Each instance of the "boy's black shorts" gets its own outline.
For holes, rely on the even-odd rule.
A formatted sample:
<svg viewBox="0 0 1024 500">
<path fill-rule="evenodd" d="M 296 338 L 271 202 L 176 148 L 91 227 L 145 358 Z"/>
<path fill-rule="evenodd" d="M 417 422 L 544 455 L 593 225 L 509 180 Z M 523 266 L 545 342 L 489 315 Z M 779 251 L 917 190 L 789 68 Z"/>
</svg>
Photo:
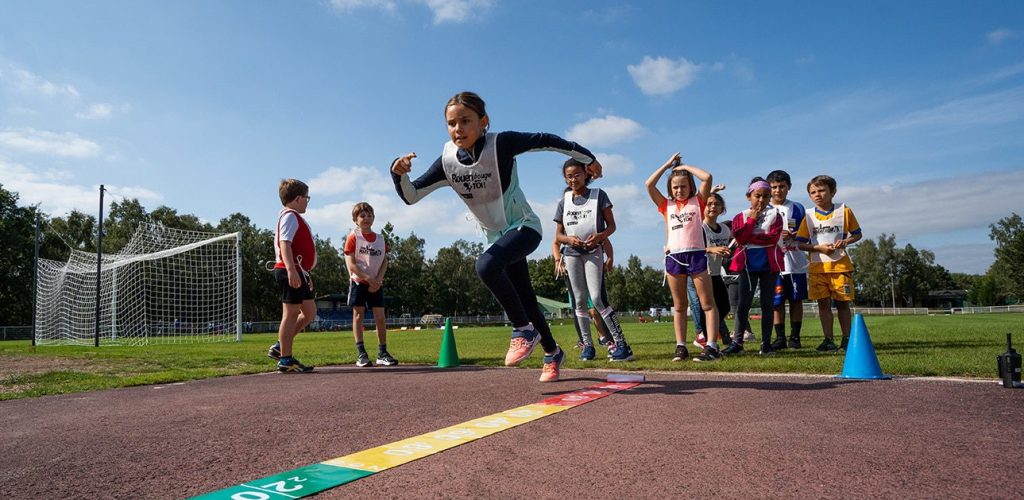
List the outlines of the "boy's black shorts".
<svg viewBox="0 0 1024 500">
<path fill-rule="evenodd" d="M 301 283 L 298 288 L 293 288 L 288 285 L 288 274 L 286 269 L 274 269 L 274 276 L 281 290 L 281 302 L 288 304 L 300 304 L 307 300 L 314 300 L 314 294 L 310 287 L 308 279 L 305 273 L 299 272 Z"/>
<path fill-rule="evenodd" d="M 358 306 L 373 308 L 380 307 L 384 307 L 384 300 L 383 287 L 379 288 L 376 292 L 369 292 L 369 284 L 362 284 L 351 281 L 348 297 L 348 305 L 352 307 L 360 307 Z"/>
</svg>

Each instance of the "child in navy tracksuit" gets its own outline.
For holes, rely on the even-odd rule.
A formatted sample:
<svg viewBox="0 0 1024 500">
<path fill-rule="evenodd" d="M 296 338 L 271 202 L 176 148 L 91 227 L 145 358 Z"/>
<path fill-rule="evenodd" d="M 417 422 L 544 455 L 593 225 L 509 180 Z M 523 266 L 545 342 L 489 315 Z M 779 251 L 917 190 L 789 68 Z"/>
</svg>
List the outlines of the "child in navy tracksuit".
<svg viewBox="0 0 1024 500">
<path fill-rule="evenodd" d="M 763 356 L 771 352 L 770 344 L 773 325 L 773 299 L 775 286 L 778 276 L 784 265 L 783 255 L 778 244 L 783 228 L 783 218 L 778 211 L 769 204 L 771 197 L 770 184 L 761 177 L 756 177 L 751 182 L 746 195 L 752 207 L 736 215 L 732 222 L 733 236 L 738 245 L 734 252 L 730 269 L 739 273 L 740 298 L 736 318 L 736 329 L 740 332 L 749 314 L 755 290 L 760 290 L 762 344 L 760 352 Z M 743 352 L 742 335 L 737 335 L 733 343 L 724 350 L 725 355 Z"/>
</svg>

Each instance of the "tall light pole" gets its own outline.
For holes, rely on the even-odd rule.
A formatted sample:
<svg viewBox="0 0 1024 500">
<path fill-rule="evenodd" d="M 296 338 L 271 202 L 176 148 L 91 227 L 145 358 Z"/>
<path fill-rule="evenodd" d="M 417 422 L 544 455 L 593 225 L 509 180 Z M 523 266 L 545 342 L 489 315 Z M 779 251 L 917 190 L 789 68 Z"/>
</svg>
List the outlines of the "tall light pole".
<svg viewBox="0 0 1024 500">
<path fill-rule="evenodd" d="M 896 302 L 894 288 L 894 278 L 895 274 L 893 270 L 890 269 L 889 276 L 890 274 L 891 284 L 892 306 L 894 310 L 894 314 L 895 312 L 896 306 Z"/>
</svg>

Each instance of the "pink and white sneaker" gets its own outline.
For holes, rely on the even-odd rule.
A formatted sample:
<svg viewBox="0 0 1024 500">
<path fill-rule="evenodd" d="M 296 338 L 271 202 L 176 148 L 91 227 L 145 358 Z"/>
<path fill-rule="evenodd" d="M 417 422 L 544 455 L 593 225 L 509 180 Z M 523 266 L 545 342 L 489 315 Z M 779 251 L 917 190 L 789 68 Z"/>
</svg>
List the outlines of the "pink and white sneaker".
<svg viewBox="0 0 1024 500">
<path fill-rule="evenodd" d="M 539 379 L 540 382 L 554 382 L 559 380 L 560 368 L 565 356 L 564 352 L 559 347 L 557 353 L 553 355 L 545 355 L 541 375 Z"/>
<path fill-rule="evenodd" d="M 528 330 L 513 330 L 510 345 L 506 355 L 505 362 L 505 366 L 516 366 L 531 355 L 540 339 L 540 334 L 534 329 Z"/>
<path fill-rule="evenodd" d="M 702 333 L 698 335 L 697 335 L 694 341 L 693 340 L 693 345 L 697 347 L 699 349 L 703 349 L 706 345 L 706 339 L 705 335 Z"/>
</svg>

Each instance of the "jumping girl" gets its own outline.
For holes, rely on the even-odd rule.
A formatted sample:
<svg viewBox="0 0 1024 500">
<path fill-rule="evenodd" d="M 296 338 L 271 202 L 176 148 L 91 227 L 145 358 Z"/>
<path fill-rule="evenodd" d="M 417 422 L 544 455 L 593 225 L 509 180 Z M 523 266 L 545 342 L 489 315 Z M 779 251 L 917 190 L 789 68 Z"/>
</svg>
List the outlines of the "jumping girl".
<svg viewBox="0 0 1024 500">
<path fill-rule="evenodd" d="M 488 132 L 489 120 L 484 101 L 473 92 L 460 92 L 447 101 L 444 111 L 450 141 L 444 145 L 442 154 L 416 181 L 409 178 L 415 153 L 409 153 L 394 160 L 390 168 L 396 191 L 406 204 L 413 204 L 440 187 L 449 186 L 459 195 L 486 234 L 489 246 L 476 262 L 477 274 L 505 312 L 513 327 L 510 344 L 505 360 L 506 366 L 515 366 L 530 356 L 539 341 L 545 353 L 540 382 L 557 381 L 564 353 L 556 343 L 540 308 L 530 278 L 526 257 L 537 248 L 542 238 L 541 221 L 528 204 L 519 184 L 515 156 L 528 151 L 556 151 L 576 159 L 597 179 L 602 176 L 602 167 L 590 151 L 575 143 L 547 133 Z"/>
</svg>

